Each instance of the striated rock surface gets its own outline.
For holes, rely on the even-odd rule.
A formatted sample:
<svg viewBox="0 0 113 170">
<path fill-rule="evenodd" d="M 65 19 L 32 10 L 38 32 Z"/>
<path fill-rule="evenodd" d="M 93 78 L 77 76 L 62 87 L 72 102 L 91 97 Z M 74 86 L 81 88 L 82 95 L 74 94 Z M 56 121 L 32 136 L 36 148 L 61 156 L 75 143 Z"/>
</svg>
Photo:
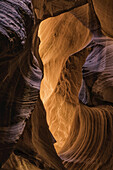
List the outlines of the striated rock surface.
<svg viewBox="0 0 113 170">
<path fill-rule="evenodd" d="M 46 96 L 47 98 L 49 97 L 49 93 L 51 94 L 54 89 L 55 89 L 62 70 L 68 57 L 75 52 L 77 52 L 84 48 L 91 41 L 92 35 L 88 29 L 77 19 L 71 14 L 70 13 L 66 13 L 54 18 L 48 19 L 41 23 L 39 29 L 39 35 L 41 43 L 40 44 L 39 50 L 40 56 L 44 65 L 44 79 L 42 80 L 41 89 L 41 95 L 43 98 L 43 100 L 46 100 Z M 47 90 L 44 86 L 45 86 L 49 87 L 48 88 Z"/>
<path fill-rule="evenodd" d="M 34 66 L 31 67 L 36 59 L 33 56 L 31 52 L 31 41 L 32 37 L 33 19 L 33 14 L 31 8 L 31 3 L 29 0 L 25 1 L 14 1 L 8 0 L 6 1 L 0 1 L 0 44 L 1 42 L 0 49 L 0 106 L 0 166 L 5 161 L 6 161 L 13 148 L 15 143 L 16 143 L 23 131 L 25 126 L 25 120 L 29 117 L 31 112 L 34 107 L 39 91 L 40 83 L 42 75 L 41 70 L 33 68 Z M 31 30 L 29 33 L 29 28 Z M 37 80 L 34 82 L 35 78 Z"/>
<path fill-rule="evenodd" d="M 61 159 L 58 157 L 56 152 L 53 146 L 54 139 L 52 135 L 49 130 L 46 120 L 46 113 L 40 98 L 38 98 L 34 111 L 33 111 L 29 120 L 27 120 L 26 126 L 23 134 L 22 135 L 9 159 L 8 160 L 3 166 L 2 168 L 6 170 L 13 169 L 22 170 L 26 169 L 29 170 L 34 169 L 32 170 L 43 169 L 48 170 L 57 169 L 61 169 L 63 170 L 64 168 L 62 164 Z"/>
<path fill-rule="evenodd" d="M 30 0 L 5 0 L 0 0 L 0 45 L 0 103 L 0 163 L 1 169 L 8 170 L 34 170 L 43 169 L 48 170 L 52 169 L 59 170 L 67 169 L 71 170 L 86 169 L 113 170 L 113 110 L 112 106 L 113 100 L 112 94 L 113 88 L 112 77 L 112 53 L 113 49 L 112 30 L 112 11 L 113 3 L 109 0 L 69 0 L 71 1 L 63 0 L 32 0 L 32 5 Z"/>
<path fill-rule="evenodd" d="M 112 25 L 113 21 L 112 23 L 113 17 L 112 18 L 113 12 L 113 2 L 109 0 L 98 0 L 100 1 L 96 0 L 92 0 L 93 2 L 94 8 L 98 18 L 101 24 L 102 32 L 103 30 L 104 34 L 109 35 L 107 36 L 113 37 L 113 23 Z"/>
<path fill-rule="evenodd" d="M 52 17 L 58 15 L 62 13 L 67 12 L 75 8 L 76 7 L 82 6 L 83 5 L 87 3 L 87 0 L 69 0 L 71 1 L 63 0 L 58 0 L 60 1 L 54 0 L 43 0 L 45 1 L 37 0 L 39 1 L 35 0 L 32 0 L 33 5 L 36 15 L 38 19 L 43 20 L 49 17 Z"/>
<path fill-rule="evenodd" d="M 57 46 L 58 37 L 55 42 L 53 36 L 54 29 L 57 33 L 57 16 L 55 19 L 54 24 L 52 24 L 54 18 L 49 19 L 43 22 L 40 28 L 39 35 L 41 40 L 40 49 L 39 51 L 44 65 L 44 77 L 42 81 L 41 88 L 41 96 L 44 103 L 45 108 L 47 112 L 47 118 L 49 126 L 56 140 L 55 148 L 64 162 L 64 166 L 68 169 L 113 169 L 113 156 L 112 158 L 113 148 L 112 127 L 113 123 L 112 118 L 113 118 L 112 101 L 112 81 L 112 38 L 103 35 L 99 21 L 94 11 L 93 3 L 90 0 L 89 3 L 81 7 L 76 8 L 70 12 L 76 17 L 72 20 L 73 16 L 66 22 L 66 26 L 71 27 L 68 23 L 70 21 L 73 22 L 73 27 L 72 25 L 71 32 L 75 37 L 73 42 L 75 42 L 72 53 L 69 44 L 68 49 L 71 56 L 67 58 L 67 48 L 62 46 L 64 45 L 66 40 L 66 35 L 69 36 L 68 30 L 61 28 L 60 30 L 61 23 L 58 27 L 62 36 L 66 32 L 65 37 L 61 40 L 59 34 L 59 43 Z M 82 36 L 87 35 L 85 32 L 85 27 L 90 29 L 93 35 L 89 41 L 89 46 L 86 42 L 86 47 L 83 51 L 81 46 L 79 51 L 77 51 L 76 46 L 76 40 L 78 49 L 79 47 L 79 42 L 84 40 Z M 68 13 L 60 16 L 58 18 L 66 16 L 66 20 L 68 20 L 68 16 L 72 16 Z M 60 58 L 60 50 L 64 49 L 64 54 Z M 75 21 L 82 22 L 82 27 Z M 57 62 L 58 59 L 56 58 L 57 54 L 59 56 L 59 62 Z M 83 81 L 81 75 L 81 69 L 83 74 Z M 81 39 L 77 35 L 81 34 Z M 64 57 L 63 65 L 61 62 Z M 80 103 L 79 100 L 82 101 L 84 104 Z M 71 54 L 76 52 L 73 56 Z M 48 32 L 52 29 L 51 33 Z M 77 25 L 79 29 L 77 31 Z M 56 73 L 58 77 L 56 79 Z M 82 81 L 82 85 L 80 89 L 80 87 Z M 79 93 L 79 99 L 78 101 L 78 95 Z M 64 30 L 62 34 L 62 29 Z M 75 31 L 73 32 L 73 28 Z M 90 33 L 88 36 L 92 34 Z M 53 47 L 53 43 L 55 44 Z M 66 62 L 65 57 L 67 60 Z"/>
<path fill-rule="evenodd" d="M 0 29 L 1 43 L 1 52 L 0 66 L 1 64 L 0 72 L 1 76 L 0 91 L 1 89 L 0 98 L 0 167 L 2 166 L 3 169 L 38 169 L 43 168 L 48 169 L 52 168 L 59 169 L 64 169 L 60 159 L 57 154 L 53 146 L 55 140 L 49 130 L 48 126 L 46 122 L 46 116 L 44 108 L 39 96 L 40 87 L 40 83 L 42 78 L 42 72 L 40 68 L 40 64 L 37 60 L 35 56 L 35 51 L 32 51 L 32 39 L 34 27 L 34 20 L 31 1 L 27 0 L 23 1 L 14 1 L 8 0 L 6 1 L 1 1 L 0 4 L 0 17 L 1 25 Z M 27 121 L 31 114 L 33 111 L 31 118 Z M 6 43 L 7 47 L 4 47 Z M 23 132 L 25 127 L 25 132 Z"/>
</svg>

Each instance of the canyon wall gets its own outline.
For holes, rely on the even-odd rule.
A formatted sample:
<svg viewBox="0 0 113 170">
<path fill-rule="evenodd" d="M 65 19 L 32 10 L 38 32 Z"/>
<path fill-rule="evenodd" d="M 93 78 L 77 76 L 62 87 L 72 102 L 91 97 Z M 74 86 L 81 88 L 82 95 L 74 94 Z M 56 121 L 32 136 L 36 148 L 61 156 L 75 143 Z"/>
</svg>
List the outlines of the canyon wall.
<svg viewBox="0 0 113 170">
<path fill-rule="evenodd" d="M 112 53 L 113 49 L 112 32 L 112 11 L 113 3 L 109 0 L 77 0 L 73 0 L 69 1 L 65 0 L 32 0 L 32 5 L 30 0 L 13 1 L 11 0 L 4 1 L 2 0 L 0 8 L 2 12 L 0 12 L 0 18 L 1 24 L 0 28 L 1 46 L 1 73 L 1 82 L 0 125 L 0 159 L 1 169 L 6 170 L 34 170 L 43 169 L 48 170 L 52 169 L 59 170 L 67 169 L 72 170 L 84 169 L 113 170 L 113 109 L 112 105 L 113 101 L 112 93 L 113 89 L 112 72 Z"/>
</svg>

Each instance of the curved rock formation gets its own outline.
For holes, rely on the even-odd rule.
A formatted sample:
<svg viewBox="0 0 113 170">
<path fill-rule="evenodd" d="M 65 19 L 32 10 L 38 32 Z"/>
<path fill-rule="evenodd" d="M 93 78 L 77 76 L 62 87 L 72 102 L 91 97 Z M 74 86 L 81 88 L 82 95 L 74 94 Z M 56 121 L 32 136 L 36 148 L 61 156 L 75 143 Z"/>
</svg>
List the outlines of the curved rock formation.
<svg viewBox="0 0 113 170">
<path fill-rule="evenodd" d="M 73 170 L 84 169 L 113 170 L 113 110 L 112 105 L 113 101 L 112 92 L 112 52 L 113 48 L 112 41 L 112 9 L 113 3 L 109 0 L 73 0 L 69 1 L 65 0 L 32 0 L 33 7 L 30 0 L 17 1 L 7 0 L 1 0 L 0 5 L 0 22 L 1 52 L 0 66 L 1 80 L 0 87 L 1 91 L 0 96 L 0 164 L 4 170 L 16 169 L 18 170 L 53 169 L 57 170 L 64 169 L 71 169 Z M 43 75 L 43 78 L 40 91 L 40 83 Z M 46 120 L 46 113 L 47 115 L 47 123 Z"/>
<path fill-rule="evenodd" d="M 112 9 L 113 5 L 113 2 L 109 0 L 108 1 L 106 0 L 102 1 L 102 0 L 97 1 L 99 0 L 92 0 L 93 2 L 94 8 L 97 15 L 101 24 L 102 32 L 103 30 L 104 34 L 109 35 L 107 36 L 113 37 L 113 32 L 112 34 L 113 27 L 112 23 L 113 17 L 112 19 L 113 11 L 113 7 Z"/>
<path fill-rule="evenodd" d="M 1 65 L 0 71 L 1 75 L 0 94 L 0 167 L 2 166 L 3 169 L 24 169 L 27 167 L 31 169 L 36 169 L 42 167 L 48 168 L 63 169 L 63 166 L 60 159 L 57 155 L 55 150 L 53 146 L 54 139 L 48 128 L 46 121 L 46 117 L 44 108 L 39 96 L 40 83 L 42 78 L 42 72 L 40 69 L 40 64 L 37 60 L 35 56 L 35 51 L 32 51 L 32 39 L 34 27 L 34 20 L 31 1 L 27 0 L 23 1 L 16 1 L 8 0 L 6 1 L 1 1 L 0 4 L 0 22 L 1 20 L 0 35 L 2 40 L 1 43 L 1 57 L 0 63 Z M 27 121 L 31 114 L 33 111 L 31 118 Z M 25 132 L 23 132 L 26 124 Z M 4 44 L 7 45 L 4 49 Z M 9 155 L 11 157 L 8 159 Z"/>
<path fill-rule="evenodd" d="M 14 1 L 8 0 L 6 1 L 0 1 L 0 32 L 1 44 L 0 57 L 0 94 L 0 165 L 6 160 L 14 147 L 15 142 L 16 143 L 23 131 L 25 126 L 25 121 L 30 115 L 31 111 L 34 107 L 35 102 L 37 99 L 37 95 L 39 91 L 40 82 L 42 74 L 40 70 L 30 66 L 34 62 L 34 58 L 29 48 L 31 45 L 32 32 L 33 24 L 33 14 L 31 8 L 31 3 L 29 0 L 25 1 Z M 37 77 L 36 81 L 34 85 L 34 78 Z M 33 104 L 29 105 L 29 100 Z M 31 30 L 29 33 L 29 28 Z"/>
<path fill-rule="evenodd" d="M 62 28 L 61 23 L 63 23 L 63 19 L 59 22 L 59 26 L 57 26 L 57 17 L 44 21 L 40 28 L 39 35 L 41 40 L 40 49 L 40 55 L 42 59 L 44 66 L 44 77 L 41 86 L 41 94 L 44 105 L 47 112 L 48 122 L 50 128 L 57 142 L 56 142 L 55 146 L 67 169 L 113 169 L 112 158 L 113 147 L 112 128 L 113 123 L 112 120 L 112 96 L 109 94 L 112 93 L 112 39 L 107 37 L 102 34 L 100 24 L 98 19 L 94 11 L 93 5 L 90 1 L 89 4 L 77 8 L 70 12 L 76 17 L 73 21 L 73 17 L 68 13 L 63 16 L 59 16 L 59 20 L 64 17 L 65 21 L 68 20 L 64 25 L 66 24 L 65 29 Z M 85 32 L 84 26 L 90 29 L 93 35 L 93 36 L 88 46 L 82 51 L 78 52 L 76 48 L 76 40 L 78 49 L 79 47 L 79 40 L 77 35 L 80 33 L 87 36 Z M 75 42 L 72 53 L 69 44 L 67 49 L 70 51 L 69 58 L 66 56 L 67 52 L 66 40 L 70 35 L 66 29 L 66 27 L 70 28 L 72 34 Z M 54 30 L 57 35 L 57 28 L 59 28 L 61 35 L 54 40 Z M 83 77 L 81 89 L 80 90 L 81 79 L 80 74 L 81 68 L 82 66 Z M 79 92 L 79 99 L 85 104 L 90 106 L 86 106 L 80 103 L 80 105 L 77 97 Z M 74 21 L 82 22 L 83 23 L 82 27 L 78 24 Z M 65 45 L 64 49 L 64 53 L 60 54 L 63 47 Z M 65 36 L 62 40 L 60 39 L 64 34 Z M 73 27 L 71 26 L 70 22 L 73 22 Z M 87 56 L 87 58 L 84 65 L 84 61 Z M 78 25 L 79 30 L 76 29 Z M 68 61 L 66 63 L 65 57 Z M 73 55 L 70 54 L 77 52 Z M 64 61 L 62 65 L 62 63 L 64 57 Z M 89 13 L 91 14 L 89 18 Z M 52 24 L 53 20 L 55 22 Z"/>
</svg>

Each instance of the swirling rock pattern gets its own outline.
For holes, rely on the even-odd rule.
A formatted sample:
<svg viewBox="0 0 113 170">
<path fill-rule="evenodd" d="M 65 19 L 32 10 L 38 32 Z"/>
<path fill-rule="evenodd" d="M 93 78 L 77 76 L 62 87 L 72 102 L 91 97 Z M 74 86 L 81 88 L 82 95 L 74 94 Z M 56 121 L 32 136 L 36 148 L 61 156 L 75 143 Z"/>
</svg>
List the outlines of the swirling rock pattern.
<svg viewBox="0 0 113 170">
<path fill-rule="evenodd" d="M 16 143 L 23 131 L 25 126 L 25 121 L 30 115 L 33 109 L 39 94 L 40 84 L 42 76 L 41 70 L 38 67 L 38 63 L 36 59 L 32 54 L 31 49 L 32 31 L 34 23 L 33 14 L 31 7 L 31 3 L 29 0 L 21 1 L 15 1 L 9 0 L 5 1 L 1 0 L 0 3 L 0 44 L 1 42 L 0 51 L 0 165 L 5 161 L 6 161 L 13 148 L 15 143 Z"/>
<path fill-rule="evenodd" d="M 94 11 L 95 7 L 92 1 L 88 1 L 89 3 L 81 7 L 76 8 L 70 12 L 78 19 L 78 20 L 82 22 L 85 27 L 89 28 L 93 35 L 93 36 L 88 46 L 86 44 L 86 47 L 81 55 L 74 49 L 76 53 L 70 57 L 64 65 L 66 66 L 62 65 L 62 70 L 59 63 L 60 74 L 61 73 L 57 79 L 56 86 L 53 86 L 53 82 L 55 82 L 55 72 L 49 72 L 49 69 L 55 68 L 55 62 L 51 61 L 57 56 L 58 52 L 61 59 L 59 51 L 62 48 L 63 44 L 59 49 L 58 45 L 54 45 L 53 49 L 58 47 L 57 53 L 54 52 L 52 57 L 52 43 L 50 43 L 51 39 L 51 35 L 48 31 L 48 35 L 44 36 L 44 31 L 47 32 L 44 24 L 40 27 L 40 31 L 39 35 L 41 39 L 40 55 L 45 66 L 44 68 L 45 70 L 44 78 L 42 82 L 42 99 L 44 103 L 47 113 L 48 117 L 48 122 L 51 130 L 54 135 L 57 142 L 55 145 L 60 157 L 64 160 L 64 164 L 67 169 L 113 169 L 113 163 L 112 165 L 113 156 L 112 158 L 113 148 L 112 127 L 113 123 L 112 118 L 112 95 L 110 95 L 112 92 L 112 38 L 103 35 L 103 30 L 101 30 L 101 25 L 102 20 L 99 21 Z M 79 75 L 81 68 L 77 67 L 77 53 L 79 58 L 79 67 L 82 60 L 83 65 L 82 70 L 83 75 L 82 86 L 78 86 L 81 82 L 81 78 L 76 76 L 76 70 Z M 51 20 L 45 21 L 45 25 L 49 25 L 49 29 L 57 29 L 57 25 L 51 27 L 52 18 Z M 51 48 L 43 48 L 44 43 L 48 47 L 49 44 L 51 44 Z M 85 57 L 85 53 L 88 56 L 84 64 L 82 57 L 86 58 Z M 68 68 L 68 65 L 72 59 L 73 71 L 72 70 L 71 63 Z M 79 99 L 82 103 L 76 99 L 79 92 Z M 73 36 L 77 33 L 79 34 L 79 31 L 76 30 Z M 62 42 L 62 43 L 66 43 L 64 37 Z M 89 49 L 89 54 L 85 52 L 85 51 Z M 76 35 L 77 44 L 79 40 Z M 66 45 L 64 50 L 66 54 Z M 71 14 L 64 14 L 68 16 Z M 71 30 L 72 32 L 73 28 L 72 26 Z M 66 34 L 68 36 L 68 30 Z M 61 57 L 65 57 L 65 54 Z M 44 94 L 48 92 L 48 95 Z M 63 34 L 66 30 L 65 28 Z M 83 29 L 81 29 L 82 34 Z M 76 47 L 76 44 L 73 46 Z M 43 87 L 45 87 L 45 91 Z M 58 69 L 55 70 L 59 71 Z M 81 104 L 84 103 L 85 105 Z M 77 29 L 77 23 L 76 26 Z"/>
<path fill-rule="evenodd" d="M 88 169 L 113 170 L 113 110 L 112 105 L 113 101 L 112 94 L 112 44 L 112 9 L 113 3 L 109 0 L 73 0 L 69 1 L 65 0 L 32 0 L 33 5 L 32 9 L 30 0 L 17 1 L 7 0 L 6 1 L 0 0 L 0 35 L 1 39 L 0 52 L 0 76 L 0 91 L 0 157 L 0 164 L 4 164 L 1 168 L 6 170 L 13 169 L 21 170 L 28 169 L 54 169 L 58 170 L 63 169 Z M 44 73 L 41 88 L 41 98 L 44 104 L 44 107 L 39 96 L 41 78 Z M 58 156 L 53 146 L 56 139 L 55 147 L 58 153 Z M 46 121 L 46 114 L 47 112 L 48 125 Z M 30 114 L 32 116 L 25 123 Z M 33 11 L 34 15 L 35 21 L 33 18 Z M 39 28 L 40 21 L 42 22 Z M 49 132 L 49 127 L 52 133 Z M 66 13 L 61 15 L 61 13 Z"/>
<path fill-rule="evenodd" d="M 100 37 L 95 37 L 92 42 L 91 41 L 90 47 L 92 47 L 92 51 L 90 54 L 87 58 L 85 63 L 82 68 L 83 68 L 82 73 L 83 71 L 83 83 L 81 89 L 81 91 L 79 95 L 79 99 L 85 104 L 90 105 L 95 105 L 111 103 L 112 105 L 113 100 L 112 96 L 111 97 L 110 93 L 112 94 L 112 86 L 113 88 L 112 79 L 113 75 L 112 70 L 112 47 L 113 42 L 111 38 L 101 35 Z"/>
</svg>

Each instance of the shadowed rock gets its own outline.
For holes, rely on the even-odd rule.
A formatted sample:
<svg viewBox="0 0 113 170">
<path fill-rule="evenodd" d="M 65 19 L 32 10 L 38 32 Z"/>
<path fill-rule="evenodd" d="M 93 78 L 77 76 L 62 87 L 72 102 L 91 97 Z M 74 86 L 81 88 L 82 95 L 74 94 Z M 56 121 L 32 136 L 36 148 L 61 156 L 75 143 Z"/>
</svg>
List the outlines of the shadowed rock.
<svg viewBox="0 0 113 170">
<path fill-rule="evenodd" d="M 73 170 L 84 169 L 96 169 L 103 170 L 108 169 L 113 170 L 113 110 L 112 106 L 113 100 L 112 94 L 113 90 L 112 75 L 112 52 L 113 48 L 112 31 L 112 10 L 113 2 L 105 0 L 73 0 L 69 1 L 65 0 L 32 0 L 33 4 L 33 11 L 31 9 L 31 4 L 29 0 L 19 1 L 5 0 L 7 1 L 0 0 L 0 35 L 1 39 L 0 43 L 0 92 L 0 154 L 0 164 L 6 163 L 1 167 L 8 170 L 13 169 L 21 170 L 28 169 L 54 169 L 59 170 L 64 168 Z M 56 139 L 55 147 L 59 155 L 59 158 L 53 146 L 53 145 Z M 40 92 L 40 83 L 42 78 L 42 74 L 44 74 Z M 35 21 L 33 21 L 33 12 L 34 12 Z M 46 121 L 46 114 L 47 114 L 48 125 Z M 44 20 L 39 26 L 39 23 Z M 52 133 L 49 132 L 49 127 Z"/>
<path fill-rule="evenodd" d="M 33 13 L 31 7 L 31 3 L 29 0 L 21 1 L 14 1 L 8 0 L 6 1 L 0 1 L 0 34 L 1 42 L 0 40 L 1 45 L 0 58 L 0 164 L 6 161 L 11 152 L 14 147 L 15 142 L 16 143 L 23 131 L 25 126 L 25 120 L 29 118 L 31 112 L 34 108 L 34 106 L 39 94 L 40 84 L 42 76 L 41 70 L 38 68 L 38 64 L 35 58 L 32 54 L 31 50 L 32 34 L 32 30 L 34 22 L 33 19 Z"/>
</svg>

